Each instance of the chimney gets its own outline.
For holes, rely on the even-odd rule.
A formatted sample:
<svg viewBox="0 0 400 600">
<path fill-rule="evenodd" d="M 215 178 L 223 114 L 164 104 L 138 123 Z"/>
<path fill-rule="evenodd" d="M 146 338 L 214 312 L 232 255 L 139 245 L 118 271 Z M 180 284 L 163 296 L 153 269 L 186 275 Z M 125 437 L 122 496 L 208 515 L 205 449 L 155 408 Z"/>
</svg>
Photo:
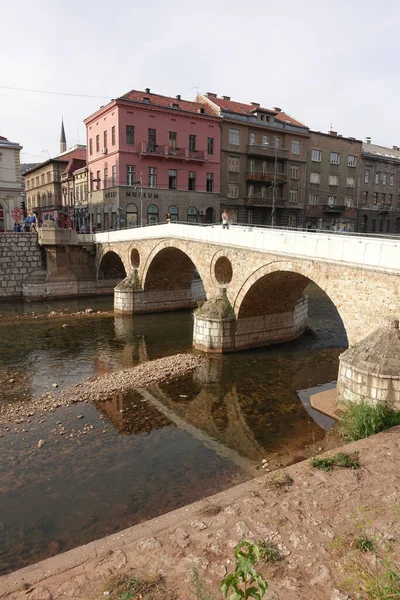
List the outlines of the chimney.
<svg viewBox="0 0 400 600">
<path fill-rule="evenodd" d="M 338 136 L 338 132 L 331 129 L 330 129 L 328 133 L 331 136 L 336 137 Z"/>
<path fill-rule="evenodd" d="M 145 91 L 148 95 L 150 92 L 150 88 L 145 88 Z"/>
<path fill-rule="evenodd" d="M 176 99 L 180 101 L 181 100 L 181 96 L 179 93 L 177 96 L 176 94 Z"/>
<path fill-rule="evenodd" d="M 273 110 L 278 113 L 282 111 L 282 109 L 278 107 L 273 107 Z"/>
<path fill-rule="evenodd" d="M 229 101 L 231 100 L 231 97 L 227 96 L 222 96 L 223 99 Z"/>
<path fill-rule="evenodd" d="M 251 105 L 257 108 L 261 107 L 260 106 L 260 104 L 256 102 L 251 102 Z"/>
<path fill-rule="evenodd" d="M 215 93 L 210 92 L 206 92 L 206 94 L 205 95 L 210 98 L 217 98 L 217 94 Z"/>
</svg>

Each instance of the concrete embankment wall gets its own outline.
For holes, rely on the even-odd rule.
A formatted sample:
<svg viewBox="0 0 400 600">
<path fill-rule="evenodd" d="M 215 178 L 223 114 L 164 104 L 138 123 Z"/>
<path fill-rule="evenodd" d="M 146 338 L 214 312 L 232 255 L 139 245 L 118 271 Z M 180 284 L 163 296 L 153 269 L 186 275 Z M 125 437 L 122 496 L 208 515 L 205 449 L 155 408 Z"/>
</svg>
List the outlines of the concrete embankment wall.
<svg viewBox="0 0 400 600">
<path fill-rule="evenodd" d="M 0 233 L 0 299 L 22 297 L 22 293 L 23 283 L 30 273 L 34 271 L 42 268 L 41 250 L 37 242 L 37 236 L 33 233 Z"/>
</svg>

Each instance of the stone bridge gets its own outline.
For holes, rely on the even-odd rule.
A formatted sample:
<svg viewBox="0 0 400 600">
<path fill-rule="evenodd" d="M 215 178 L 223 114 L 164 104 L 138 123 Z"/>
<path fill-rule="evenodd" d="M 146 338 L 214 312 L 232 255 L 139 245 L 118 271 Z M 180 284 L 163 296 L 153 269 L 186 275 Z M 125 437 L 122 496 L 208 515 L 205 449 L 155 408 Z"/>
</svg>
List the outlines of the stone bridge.
<svg viewBox="0 0 400 600">
<path fill-rule="evenodd" d="M 97 280 L 120 280 L 114 291 L 114 307 L 116 312 L 127 314 L 175 310 L 200 306 L 195 312 L 193 337 L 195 347 L 208 352 L 228 352 L 295 339 L 304 332 L 307 322 L 307 298 L 304 291 L 309 282 L 314 282 L 324 291 L 337 308 L 347 334 L 349 345 L 358 342 L 379 326 L 384 316 L 398 315 L 400 303 L 400 240 L 384 238 L 370 238 L 337 234 L 259 229 L 236 226 L 227 231 L 217 227 L 203 227 L 170 223 L 163 225 L 101 233 L 94 236 L 97 247 L 95 263 Z"/>
</svg>

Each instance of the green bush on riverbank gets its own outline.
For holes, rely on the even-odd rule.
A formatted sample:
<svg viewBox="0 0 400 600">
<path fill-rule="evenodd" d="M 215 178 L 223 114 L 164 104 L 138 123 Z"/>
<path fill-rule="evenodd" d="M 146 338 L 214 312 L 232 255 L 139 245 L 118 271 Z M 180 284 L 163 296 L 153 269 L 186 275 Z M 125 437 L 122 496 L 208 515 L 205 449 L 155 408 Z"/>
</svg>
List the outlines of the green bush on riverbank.
<svg viewBox="0 0 400 600">
<path fill-rule="evenodd" d="M 361 403 L 349 403 L 342 419 L 340 432 L 343 438 L 347 441 L 356 441 L 370 436 L 400 424 L 400 411 L 396 411 L 381 403 L 371 405 L 363 402 Z"/>
</svg>

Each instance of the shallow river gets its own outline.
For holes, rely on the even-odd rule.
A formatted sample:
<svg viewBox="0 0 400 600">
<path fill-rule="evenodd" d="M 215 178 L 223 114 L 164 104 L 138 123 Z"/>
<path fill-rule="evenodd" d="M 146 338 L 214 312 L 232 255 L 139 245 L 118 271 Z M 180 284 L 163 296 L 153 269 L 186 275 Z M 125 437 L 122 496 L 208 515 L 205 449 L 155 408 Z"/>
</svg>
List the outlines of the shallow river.
<svg viewBox="0 0 400 600">
<path fill-rule="evenodd" d="M 317 287 L 309 286 L 310 326 L 314 332 L 292 343 L 232 355 L 212 357 L 192 375 L 170 384 L 152 387 L 143 395 L 132 393 L 94 405 L 87 403 L 58 409 L 39 422 L 33 418 L 27 432 L 4 431 L 0 441 L 0 575 L 174 509 L 248 479 L 261 470 L 262 460 L 272 469 L 303 459 L 313 444 L 321 444 L 332 422 L 305 408 L 296 392 L 336 380 L 339 354 L 347 344 L 341 321 L 331 303 Z M 22 372 L 28 393 L 37 395 L 54 391 L 51 384 L 58 383 L 58 391 L 93 374 L 99 374 L 178 352 L 191 352 L 192 317 L 190 312 L 184 312 L 116 318 L 112 312 L 112 298 L 34 305 L 0 304 L 0 369 L 11 376 Z M 16 318 L 24 313 L 58 311 L 65 308 L 71 311 L 89 307 L 109 312 L 94 316 L 52 318 Z M 9 400 L 0 388 L 0 403 Z M 42 448 L 37 448 L 39 438 L 46 442 Z"/>
</svg>

